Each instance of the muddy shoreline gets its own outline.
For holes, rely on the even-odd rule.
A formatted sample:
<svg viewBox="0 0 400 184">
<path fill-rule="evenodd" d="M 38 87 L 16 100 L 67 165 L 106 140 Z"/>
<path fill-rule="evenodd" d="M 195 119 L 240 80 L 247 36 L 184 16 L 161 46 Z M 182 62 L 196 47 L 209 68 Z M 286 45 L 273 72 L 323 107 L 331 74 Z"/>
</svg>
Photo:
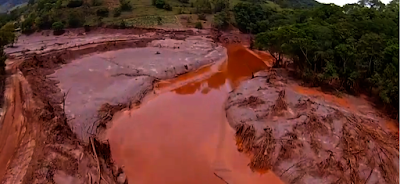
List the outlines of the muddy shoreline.
<svg viewBox="0 0 400 184">
<path fill-rule="evenodd" d="M 122 179 L 123 172 L 121 168 L 113 164 L 108 143 L 98 140 L 95 135 L 91 138 L 89 143 L 83 143 L 71 130 L 68 124 L 68 120 L 64 111 L 64 107 L 66 92 L 60 90 L 57 85 L 58 81 L 48 77 L 63 65 L 68 63 L 73 60 L 92 53 L 96 53 L 113 50 L 120 50 L 125 48 L 146 47 L 147 44 L 155 40 L 163 40 L 167 38 L 180 40 L 184 40 L 189 36 L 195 34 L 191 31 L 179 31 L 165 36 L 158 34 L 145 38 L 117 41 L 107 41 L 51 50 L 41 53 L 38 51 L 27 52 L 21 55 L 13 54 L 14 63 L 12 63 L 10 68 L 14 68 L 14 72 L 20 70 L 30 85 L 35 102 L 37 102 L 35 108 L 26 109 L 26 114 L 27 122 L 36 122 L 33 127 L 26 130 L 32 134 L 36 143 L 33 156 L 24 178 L 19 183 L 43 183 L 50 182 L 97 183 L 101 180 L 105 180 L 109 183 L 123 183 L 127 181 Z M 98 113 L 99 122 L 99 133 L 106 123 L 111 120 L 114 113 L 134 105 L 138 105 L 142 99 L 152 88 L 146 90 L 133 103 L 130 101 L 123 103 L 111 105 L 106 103 L 101 106 Z M 4 183 L 14 183 L 12 178 L 4 178 Z M 186 66 L 187 71 L 179 73 L 180 75 L 198 68 L 193 67 L 187 68 Z M 14 168 L 8 168 L 7 174 L 11 172 Z"/>
</svg>

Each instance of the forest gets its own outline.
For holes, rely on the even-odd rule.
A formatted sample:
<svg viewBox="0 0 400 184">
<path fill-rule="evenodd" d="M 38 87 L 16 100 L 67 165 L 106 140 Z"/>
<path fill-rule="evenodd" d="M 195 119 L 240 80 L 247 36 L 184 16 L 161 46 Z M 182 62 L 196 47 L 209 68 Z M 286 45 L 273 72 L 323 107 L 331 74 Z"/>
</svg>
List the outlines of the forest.
<svg viewBox="0 0 400 184">
<path fill-rule="evenodd" d="M 355 4 L 348 4 L 342 7 L 331 4 L 323 4 L 307 9 L 302 8 L 296 9 L 278 9 L 265 6 L 261 3 L 249 2 L 243 2 L 236 5 L 233 10 L 237 27 L 243 32 L 256 34 L 254 46 L 259 49 L 269 51 L 276 60 L 275 67 L 281 67 L 285 58 L 291 60 L 296 75 L 312 86 L 322 86 L 330 89 L 353 94 L 366 94 L 377 99 L 384 110 L 394 116 L 398 115 L 399 94 L 398 87 L 399 83 L 398 79 L 399 67 L 398 59 L 399 55 L 399 0 L 394 0 L 386 5 L 378 0 L 363 0 Z"/>
</svg>

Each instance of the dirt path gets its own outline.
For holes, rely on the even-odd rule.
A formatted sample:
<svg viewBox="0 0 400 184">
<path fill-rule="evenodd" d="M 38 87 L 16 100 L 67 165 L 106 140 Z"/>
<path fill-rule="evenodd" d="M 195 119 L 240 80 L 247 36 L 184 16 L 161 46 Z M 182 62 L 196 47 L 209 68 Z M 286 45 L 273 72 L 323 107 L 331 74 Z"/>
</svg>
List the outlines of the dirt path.
<svg viewBox="0 0 400 184">
<path fill-rule="evenodd" d="M 0 132 L 0 182 L 4 175 L 9 164 L 21 140 L 21 129 L 24 124 L 24 118 L 22 114 L 22 104 L 23 104 L 22 100 L 23 98 L 21 92 L 21 86 L 20 82 L 16 77 L 12 77 L 10 81 L 11 85 L 9 90 L 13 91 L 7 94 L 11 96 L 5 97 L 11 99 L 11 101 L 7 102 L 8 106 L 6 112 L 2 121 Z"/>
</svg>

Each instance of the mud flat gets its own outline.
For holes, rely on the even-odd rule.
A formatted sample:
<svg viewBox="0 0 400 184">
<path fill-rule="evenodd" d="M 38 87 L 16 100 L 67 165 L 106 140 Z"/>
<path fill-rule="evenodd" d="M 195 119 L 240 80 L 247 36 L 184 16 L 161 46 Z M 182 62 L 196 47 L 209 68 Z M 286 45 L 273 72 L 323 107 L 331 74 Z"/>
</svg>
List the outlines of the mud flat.
<svg viewBox="0 0 400 184">
<path fill-rule="evenodd" d="M 180 32 L 179 39 L 171 39 L 176 37 L 175 33 L 161 35 L 156 33 L 150 33 L 144 36 L 132 36 L 128 39 L 109 41 L 101 40 L 95 43 L 83 43 L 76 45 L 61 46 L 56 44 L 46 49 L 38 49 L 23 53 L 18 52 L 11 54 L 11 58 L 16 58 L 7 62 L 11 72 L 16 73 L 20 70 L 22 79 L 29 82 L 28 90 L 36 106 L 26 107 L 22 111 L 24 134 L 29 135 L 32 144 L 19 138 L 4 145 L 8 147 L 12 147 L 16 150 L 13 155 L 7 154 L 1 156 L 2 163 L 7 163 L 6 168 L 0 168 L 4 175 L 0 179 L 4 183 L 101 183 L 124 183 L 126 179 L 121 181 L 123 171 L 116 165 L 112 163 L 109 145 L 98 141 L 94 138 L 105 122 L 110 121 L 114 113 L 122 109 L 139 103 L 146 93 L 152 90 L 155 81 L 172 78 L 197 69 L 202 66 L 213 63 L 226 57 L 226 50 L 205 37 L 199 36 L 189 36 L 184 32 Z M 35 154 L 14 154 L 20 152 L 25 153 L 31 151 Z M 20 102 L 17 107 L 26 103 L 25 99 Z M 15 86 L 8 86 L 13 91 L 17 90 Z M 2 135 L 14 139 L 13 135 Z M 9 123 L 2 123 L 4 129 Z M 20 178 L 13 177 L 17 173 Z M 27 127 L 27 122 L 33 123 Z M 15 134 L 22 134 L 18 130 Z M 6 115 L 12 112 L 7 110 Z M 12 103 L 18 103 L 15 99 Z"/>
<path fill-rule="evenodd" d="M 98 116 L 98 108 L 103 104 L 108 103 L 112 105 L 136 103 L 139 103 L 145 95 L 153 89 L 153 84 L 156 80 L 169 79 L 226 58 L 226 52 L 224 48 L 213 43 L 209 40 L 201 37 L 190 37 L 183 41 L 170 39 L 160 40 L 156 40 L 148 43 L 148 47 L 126 49 L 106 52 L 81 58 L 70 63 L 64 66 L 53 74 L 48 76 L 60 82 L 58 85 L 62 93 L 68 94 L 65 103 L 65 110 L 69 124 L 73 132 L 77 134 L 78 138 L 89 142 L 89 136 L 95 134 L 97 127 L 101 121 Z"/>
<path fill-rule="evenodd" d="M 236 137 L 238 149 L 252 156 L 249 166 L 255 171 L 261 171 L 272 170 L 286 183 L 399 183 L 399 178 L 398 174 L 399 170 L 398 134 L 391 132 L 382 124 L 383 120 L 374 115 L 358 113 L 322 100 L 296 92 L 288 83 L 288 78 L 282 70 L 272 70 L 268 72 L 258 73 L 255 78 L 241 83 L 236 89 L 231 92 L 225 105 L 228 120 L 231 126 L 236 129 Z"/>
</svg>

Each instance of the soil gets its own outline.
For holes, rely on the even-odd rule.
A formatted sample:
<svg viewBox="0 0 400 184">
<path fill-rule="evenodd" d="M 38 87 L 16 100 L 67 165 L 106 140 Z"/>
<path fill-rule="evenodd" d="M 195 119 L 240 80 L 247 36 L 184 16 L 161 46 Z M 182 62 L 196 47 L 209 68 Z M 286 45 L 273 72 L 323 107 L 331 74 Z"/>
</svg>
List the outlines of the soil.
<svg viewBox="0 0 400 184">
<path fill-rule="evenodd" d="M 15 47 L 6 49 L 9 59 L 7 63 L 8 76 L 5 94 L 4 112 L 0 126 L 0 182 L 8 183 L 128 183 L 127 178 L 143 177 L 139 175 L 132 176 L 138 169 L 160 171 L 146 167 L 138 168 L 123 156 L 124 151 L 119 150 L 115 140 L 106 135 L 121 124 L 113 120 L 114 114 L 130 109 L 135 117 L 134 109 L 145 114 L 143 122 L 150 121 L 159 141 L 155 144 L 143 145 L 142 139 L 132 139 L 131 143 L 144 148 L 142 154 L 131 158 L 136 160 L 160 151 L 175 157 L 174 149 L 158 149 L 167 136 L 186 142 L 187 147 L 180 147 L 181 154 L 188 151 L 208 155 L 203 158 L 187 154 L 177 158 L 183 161 L 175 171 L 185 174 L 188 166 L 199 165 L 197 173 L 208 182 L 223 183 L 268 181 L 272 178 L 255 179 L 253 171 L 277 178 L 274 173 L 286 183 L 393 183 L 398 182 L 398 132 L 393 133 L 384 126 L 382 117 L 375 115 L 371 107 L 367 114 L 356 110 L 360 105 L 343 107 L 333 99 L 324 101 L 318 96 L 309 96 L 282 71 L 270 70 L 271 58 L 267 53 L 254 52 L 231 43 L 243 43 L 248 46 L 249 36 L 230 33 L 184 30 L 137 29 L 118 30 L 100 28 L 85 34 L 81 29 L 70 30 L 62 36 L 47 36 L 46 32 L 20 38 Z M 173 118 L 159 109 L 158 117 L 151 111 L 166 103 L 165 98 L 172 94 L 170 106 L 174 106 L 183 95 L 196 100 L 178 104 L 176 109 L 187 110 L 194 114 L 212 106 L 212 102 L 218 102 L 221 108 L 217 110 L 208 109 L 198 115 L 200 120 L 215 112 L 228 120 L 210 121 L 201 126 L 199 122 L 193 121 L 194 126 L 186 132 L 177 130 L 186 123 L 186 119 L 176 121 L 176 127 L 169 131 L 150 118 Z M 213 136 L 221 135 L 226 151 L 216 152 L 220 159 L 226 153 L 226 162 L 238 163 L 226 173 L 227 166 L 220 167 L 221 161 L 208 154 L 215 142 Z M 144 135 L 148 125 L 142 123 L 142 129 L 134 130 L 121 126 L 126 136 Z M 235 62 L 222 62 L 225 57 L 234 54 Z M 204 103 L 200 110 L 192 109 L 195 104 Z M 240 154 L 234 150 L 234 141 L 238 150 L 247 154 Z M 227 50 L 215 42 L 223 42 Z M 203 136 L 209 137 L 209 141 L 203 140 Z M 211 161 L 215 161 L 213 166 L 207 165 Z M 203 141 L 203 147 L 196 144 Z M 248 159 L 250 168 L 246 166 Z M 218 109 L 218 104 L 212 107 Z"/>
</svg>

